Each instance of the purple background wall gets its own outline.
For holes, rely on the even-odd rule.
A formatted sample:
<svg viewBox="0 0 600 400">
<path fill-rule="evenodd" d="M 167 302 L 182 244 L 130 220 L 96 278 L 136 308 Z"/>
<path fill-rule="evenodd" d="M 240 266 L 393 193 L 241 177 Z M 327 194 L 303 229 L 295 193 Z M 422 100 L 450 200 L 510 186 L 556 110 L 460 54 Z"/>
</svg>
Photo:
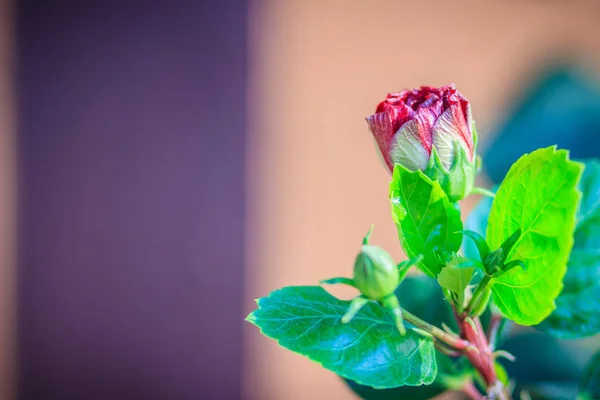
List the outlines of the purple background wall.
<svg viewBox="0 0 600 400">
<path fill-rule="evenodd" d="M 240 399 L 243 262 L 245 106 L 246 92 L 246 0 L 219 1 L 61 1 L 25 0 L 17 2 L 18 104 L 20 175 L 19 349 L 20 399 Z"/>
</svg>

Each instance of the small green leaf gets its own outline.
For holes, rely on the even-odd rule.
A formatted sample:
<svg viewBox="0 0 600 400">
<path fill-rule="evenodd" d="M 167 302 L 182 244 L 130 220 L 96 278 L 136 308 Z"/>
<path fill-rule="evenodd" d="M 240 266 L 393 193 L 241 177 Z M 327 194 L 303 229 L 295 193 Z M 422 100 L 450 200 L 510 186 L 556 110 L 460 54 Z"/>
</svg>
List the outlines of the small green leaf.
<svg viewBox="0 0 600 400">
<path fill-rule="evenodd" d="M 487 228 L 487 241 L 491 248 L 498 248 L 519 229 L 521 234 L 507 256 L 506 263 L 518 259 L 525 261 L 526 269 L 514 268 L 491 282 L 494 302 L 506 317 L 522 325 L 530 325 L 537 324 L 550 314 L 555 307 L 554 301 L 562 289 L 562 279 L 566 271 L 566 262 L 572 246 L 576 212 L 580 197 L 577 187 L 582 168 L 580 164 L 568 159 L 568 152 L 551 147 L 535 151 L 520 158 L 511 168 L 499 188 L 492 205 Z"/>
<path fill-rule="evenodd" d="M 514 245 L 519 241 L 521 235 L 521 231 L 522 230 L 518 229 L 504 241 L 500 247 L 503 251 L 505 255 L 511 254 L 510 253 Z"/>
<path fill-rule="evenodd" d="M 600 397 L 600 353 L 598 351 L 586 365 L 582 373 L 579 383 L 578 391 L 579 391 L 578 399 L 586 400 L 599 399 Z"/>
<path fill-rule="evenodd" d="M 348 324 L 342 324 L 340 320 L 349 307 L 350 302 L 337 299 L 320 287 L 312 286 L 284 287 L 271 293 L 266 297 L 258 300 L 258 307 L 246 319 L 260 328 L 263 334 L 278 341 L 281 346 L 306 356 L 341 376 L 375 388 L 391 388 L 406 385 L 413 386 L 433 383 L 437 373 L 437 367 L 433 342 L 409 329 L 404 337 L 400 335 L 388 312 L 384 308 L 373 302 L 366 304 Z"/>
<path fill-rule="evenodd" d="M 399 281 L 401 282 L 403 281 L 410 269 L 412 267 L 416 265 L 422 261 L 423 257 L 424 256 L 420 255 L 416 257 L 415 258 L 403 261 L 399 264 L 398 263 Z"/>
<path fill-rule="evenodd" d="M 522 260 L 513 260 L 503 266 L 503 268 L 502 273 L 503 273 L 507 272 L 516 267 L 520 267 L 521 269 L 525 270 L 527 266 L 526 265 Z"/>
<path fill-rule="evenodd" d="M 555 311 L 538 326 L 539 329 L 561 338 L 579 338 L 596 334 L 600 331 L 600 163 L 596 160 L 589 160 L 586 165 L 579 187 L 582 192 L 582 200 L 579 208 L 577 225 L 575 231 L 573 247 L 568 264 L 567 273 L 564 280 L 564 287 L 556 302 L 557 306 Z"/>
<path fill-rule="evenodd" d="M 432 180 L 419 171 L 412 172 L 397 163 L 393 175 L 393 180 L 390 185 L 390 195 L 393 215 L 404 251 L 411 258 L 423 254 L 423 260 L 416 266 L 431 277 L 436 277 L 444 265 L 440 260 L 461 248 L 462 235 L 457 232 L 462 230 L 462 224 L 459 211 L 448 199 L 438 182 Z"/>
<path fill-rule="evenodd" d="M 489 255 L 490 251 L 489 247 L 483 236 L 477 232 L 469 230 L 464 230 L 460 232 L 465 236 L 472 240 L 478 251 L 479 255 L 479 259 L 482 261 Z"/>
<path fill-rule="evenodd" d="M 457 305 L 461 311 L 464 304 L 465 294 L 465 290 L 469 284 L 474 272 L 474 267 L 467 267 L 461 268 L 451 264 L 442 269 L 438 277 L 438 282 L 441 287 L 449 290 L 457 295 Z"/>
<path fill-rule="evenodd" d="M 333 278 L 325 279 L 318 282 L 321 284 L 327 284 L 331 285 L 338 284 L 342 284 L 347 285 L 352 287 L 356 287 L 356 285 L 353 279 L 345 277 L 337 277 Z"/>
<path fill-rule="evenodd" d="M 371 236 L 373 231 L 374 225 L 371 225 L 370 229 L 368 231 L 364 237 L 362 243 L 363 245 L 367 245 L 369 244 L 370 236 Z"/>
</svg>

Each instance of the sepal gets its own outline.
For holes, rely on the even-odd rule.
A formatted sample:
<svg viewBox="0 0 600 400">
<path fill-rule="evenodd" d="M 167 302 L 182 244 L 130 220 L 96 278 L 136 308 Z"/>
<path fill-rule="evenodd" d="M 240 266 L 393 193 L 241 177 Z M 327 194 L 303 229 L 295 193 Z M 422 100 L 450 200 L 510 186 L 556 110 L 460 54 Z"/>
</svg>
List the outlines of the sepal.
<svg viewBox="0 0 600 400">
<path fill-rule="evenodd" d="M 479 253 L 480 259 L 482 261 L 489 255 L 490 249 L 487 243 L 483 237 L 479 233 L 469 230 L 463 230 L 458 233 L 462 233 L 465 236 L 471 239 L 474 243 Z"/>
<path fill-rule="evenodd" d="M 424 257 L 422 255 L 418 255 L 418 256 L 408 260 L 402 261 L 402 262 L 398 264 L 399 280 L 399 284 L 403 281 L 411 267 L 416 266 L 422 261 Z"/>
<path fill-rule="evenodd" d="M 511 250 L 518 241 L 521 235 L 521 230 L 516 230 L 509 238 L 504 241 L 498 249 L 491 251 L 488 244 L 482 236 L 476 232 L 468 230 L 459 231 L 474 242 L 479 253 L 481 263 L 474 262 L 476 267 L 480 268 L 489 278 L 497 278 L 510 270 L 518 266 L 526 270 L 526 264 L 520 260 L 515 260 L 505 263 Z"/>
<path fill-rule="evenodd" d="M 435 147 L 432 148 L 431 154 L 428 165 L 424 172 L 431 179 L 438 182 L 452 203 L 464 198 L 471 193 L 474 186 L 475 177 L 477 172 L 477 161 L 470 161 L 465 149 L 458 142 L 454 142 L 454 152 L 453 163 L 449 169 L 445 168 Z"/>
</svg>

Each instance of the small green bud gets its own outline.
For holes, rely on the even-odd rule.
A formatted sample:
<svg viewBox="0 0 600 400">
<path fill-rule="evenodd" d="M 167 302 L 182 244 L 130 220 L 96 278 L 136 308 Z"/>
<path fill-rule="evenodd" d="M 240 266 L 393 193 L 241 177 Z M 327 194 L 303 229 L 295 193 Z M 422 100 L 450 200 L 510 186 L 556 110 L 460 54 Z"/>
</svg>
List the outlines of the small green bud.
<svg viewBox="0 0 600 400">
<path fill-rule="evenodd" d="M 374 300 L 381 300 L 387 296 L 394 293 L 400 282 L 398 269 L 390 254 L 378 246 L 368 245 L 363 245 L 361 251 L 356 258 L 354 269 L 354 281 L 357 288 L 368 298 Z"/>
<path fill-rule="evenodd" d="M 516 267 L 519 266 L 523 269 L 526 269 L 526 264 L 520 260 L 515 260 L 505 263 L 506 260 L 512 248 L 518 241 L 522 231 L 517 230 L 496 250 L 487 254 L 482 260 L 485 270 L 486 275 L 493 278 L 496 278 Z M 470 233 L 468 237 L 473 237 Z"/>
<path fill-rule="evenodd" d="M 472 315 L 476 317 L 480 317 L 485 311 L 490 300 L 492 293 L 490 287 L 486 288 L 484 292 L 480 295 L 478 300 L 472 311 Z"/>
<path fill-rule="evenodd" d="M 503 250 L 504 249 L 500 248 L 488 254 L 483 261 L 486 271 L 487 275 L 491 276 L 498 272 L 501 272 L 504 264 L 505 255 Z"/>
</svg>

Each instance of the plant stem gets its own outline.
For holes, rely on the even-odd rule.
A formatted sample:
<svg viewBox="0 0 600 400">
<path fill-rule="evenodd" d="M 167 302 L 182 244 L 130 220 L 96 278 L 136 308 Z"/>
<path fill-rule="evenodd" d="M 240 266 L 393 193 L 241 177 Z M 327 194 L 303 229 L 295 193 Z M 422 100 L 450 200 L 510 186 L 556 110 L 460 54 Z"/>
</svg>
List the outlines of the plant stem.
<svg viewBox="0 0 600 400">
<path fill-rule="evenodd" d="M 465 315 L 468 316 L 476 305 L 478 300 L 487 287 L 487 286 L 491 279 L 489 276 L 485 275 L 479 283 L 474 292 L 465 310 Z"/>
<path fill-rule="evenodd" d="M 441 341 L 434 341 L 434 345 L 437 350 L 441 352 L 441 353 L 451 357 L 459 357 L 463 354 L 460 351 L 452 349 L 443 344 Z"/>
<path fill-rule="evenodd" d="M 470 194 L 477 194 L 493 198 L 495 197 L 495 193 L 488 190 L 484 188 L 478 187 L 473 187 Z"/>
<path fill-rule="evenodd" d="M 453 335 L 422 320 L 413 314 L 404 309 L 402 311 L 404 319 L 405 320 L 415 326 L 430 334 L 437 339 L 445 343 L 458 350 L 464 350 L 468 348 L 475 350 L 469 341 L 463 339 L 458 336 Z"/>
<path fill-rule="evenodd" d="M 456 350 L 467 358 L 484 380 L 488 394 L 493 395 L 496 400 L 509 400 L 510 397 L 503 385 L 497 378 L 495 367 L 495 359 L 480 321 L 478 317 L 472 318 L 465 314 L 460 315 L 455 312 L 455 316 L 461 331 L 460 336 L 452 334 L 434 326 L 403 309 L 404 320 L 437 339 L 436 348 L 443 353 L 457 354 Z M 486 287 L 489 280 L 484 278 L 476 290 L 473 298 L 480 295 Z M 478 397 L 471 397 L 477 400 L 484 399 L 473 385 L 474 392 L 467 393 L 465 389 L 470 391 L 470 387 L 465 386 L 464 391 L 471 396 L 477 393 Z M 469 304 L 474 304 L 473 299 Z"/>
<path fill-rule="evenodd" d="M 502 400 L 508 400 L 510 397 L 503 385 L 497 378 L 495 367 L 495 357 L 488 342 L 479 318 L 471 318 L 467 316 L 455 314 L 458 323 L 461 329 L 461 337 L 473 344 L 478 351 L 464 351 L 464 355 L 478 372 L 483 379 L 485 383 L 487 391 L 491 398 Z"/>
<path fill-rule="evenodd" d="M 463 387 L 462 390 L 465 394 L 468 397 L 473 400 L 481 400 L 485 397 L 479 392 L 475 386 L 472 381 L 468 381 Z"/>
<path fill-rule="evenodd" d="M 458 321 L 461 327 L 462 337 L 472 343 L 479 351 L 476 353 L 465 353 L 465 355 L 482 376 L 488 386 L 494 385 L 497 379 L 494 366 L 493 356 L 490 350 L 479 319 L 478 318 L 472 319 L 468 317 Z"/>
</svg>

